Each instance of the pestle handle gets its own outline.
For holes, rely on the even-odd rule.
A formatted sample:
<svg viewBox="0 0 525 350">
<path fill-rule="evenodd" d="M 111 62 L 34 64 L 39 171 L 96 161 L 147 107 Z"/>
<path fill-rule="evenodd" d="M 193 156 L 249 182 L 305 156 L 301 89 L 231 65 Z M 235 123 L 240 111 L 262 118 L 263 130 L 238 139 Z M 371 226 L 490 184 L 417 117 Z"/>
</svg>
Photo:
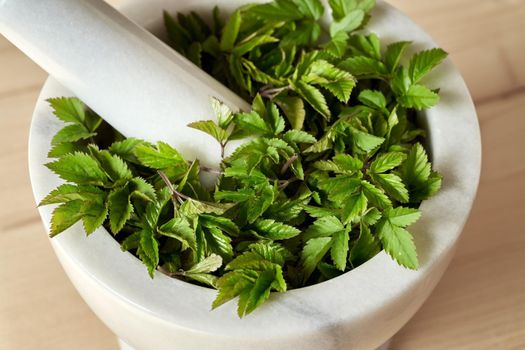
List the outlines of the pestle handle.
<svg viewBox="0 0 525 350">
<path fill-rule="evenodd" d="M 234 93 L 135 23 L 101 0 L 0 0 L 0 32 L 9 40 L 75 95 L 81 99 L 115 128 L 128 137 L 136 137 L 152 141 L 164 140 L 176 147 L 186 158 L 198 158 L 207 166 L 216 166 L 220 161 L 220 151 L 215 141 L 198 131 L 187 127 L 188 123 L 198 120 L 214 119 L 209 97 L 217 97 L 235 110 L 247 110 L 250 106 Z"/>
</svg>

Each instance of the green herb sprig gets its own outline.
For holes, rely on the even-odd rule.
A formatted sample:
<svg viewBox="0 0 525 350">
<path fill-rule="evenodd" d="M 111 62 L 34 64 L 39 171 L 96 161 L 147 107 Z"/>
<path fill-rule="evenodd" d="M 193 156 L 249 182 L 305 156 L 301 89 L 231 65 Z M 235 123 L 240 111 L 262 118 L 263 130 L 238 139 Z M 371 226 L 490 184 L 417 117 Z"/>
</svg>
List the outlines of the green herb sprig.
<svg viewBox="0 0 525 350">
<path fill-rule="evenodd" d="M 212 169 L 200 165 L 199 160 L 189 160 L 164 141 L 156 144 L 122 136 L 76 98 L 55 98 L 49 100 L 56 116 L 66 124 L 53 138 L 47 167 L 66 181 L 43 199 L 40 205 L 55 204 L 51 224 L 51 236 L 55 236 L 81 220 L 87 235 L 104 225 L 125 250 L 135 254 L 145 265 L 152 278 L 157 269 L 175 278 L 219 289 L 213 309 L 238 296 L 238 313 L 240 317 L 250 313 L 268 299 L 271 291 L 280 292 L 313 284 L 338 276 L 364 263 L 383 249 L 399 264 L 411 269 L 419 267 L 412 235 L 406 228 L 420 218 L 419 204 L 439 190 L 443 178 L 431 168 L 427 154 L 420 142 L 426 133 L 416 125 L 416 111 L 434 106 L 439 100 L 438 91 L 422 85 L 422 79 L 447 56 L 442 49 L 425 50 L 414 55 L 403 64 L 409 42 L 396 42 L 382 49 L 378 36 L 362 33 L 375 1 L 329 0 L 334 23 L 323 29 L 319 21 L 325 10 L 320 0 L 277 0 L 264 4 L 242 6 L 224 22 L 217 8 L 213 10 L 212 23 L 208 24 L 195 13 L 164 16 L 170 44 L 194 63 L 253 103 L 251 111 L 235 112 L 215 98 L 211 102 L 215 114 L 208 120 L 191 123 L 189 127 L 200 130 L 216 140 L 223 156 L 220 168 Z M 249 138 L 247 142 L 226 158 L 224 151 L 228 141 Z M 200 176 L 204 171 L 218 177 L 216 187 L 209 189 L 201 183 Z"/>
</svg>

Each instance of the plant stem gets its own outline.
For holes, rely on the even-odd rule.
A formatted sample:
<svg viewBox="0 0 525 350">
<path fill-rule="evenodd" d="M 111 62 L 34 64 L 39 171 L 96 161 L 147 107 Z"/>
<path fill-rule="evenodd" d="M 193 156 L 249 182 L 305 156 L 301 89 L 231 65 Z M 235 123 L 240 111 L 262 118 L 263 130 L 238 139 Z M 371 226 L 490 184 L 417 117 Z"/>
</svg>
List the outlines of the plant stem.
<svg viewBox="0 0 525 350">
<path fill-rule="evenodd" d="M 282 167 L 280 172 L 281 174 L 281 175 L 285 173 L 292 164 L 294 161 L 298 159 L 298 155 L 296 154 L 295 154 L 291 157 L 290 157 Z"/>
</svg>

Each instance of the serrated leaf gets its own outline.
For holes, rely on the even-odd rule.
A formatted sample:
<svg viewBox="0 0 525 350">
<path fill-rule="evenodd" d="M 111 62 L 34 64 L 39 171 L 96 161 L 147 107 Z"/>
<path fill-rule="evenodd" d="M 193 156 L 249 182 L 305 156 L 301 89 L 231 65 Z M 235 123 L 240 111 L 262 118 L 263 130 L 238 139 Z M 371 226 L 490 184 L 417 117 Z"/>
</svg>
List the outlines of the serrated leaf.
<svg viewBox="0 0 525 350">
<path fill-rule="evenodd" d="M 68 154 L 53 162 L 45 164 L 47 167 L 62 178 L 62 179 L 80 184 L 93 185 L 102 185 L 107 181 L 107 177 L 100 167 L 97 161 L 85 153 L 76 152 L 72 154 Z"/>
<path fill-rule="evenodd" d="M 248 222 L 252 223 L 265 212 L 274 200 L 274 191 L 273 186 L 268 185 L 263 187 L 259 195 L 252 199 L 249 203 L 247 217 Z"/>
<path fill-rule="evenodd" d="M 185 274 L 200 274 L 214 272 L 222 266 L 222 260 L 221 256 L 215 254 L 211 254 L 203 260 L 194 265 L 188 270 L 185 271 Z"/>
<path fill-rule="evenodd" d="M 384 56 L 384 61 L 387 68 L 392 73 L 399 65 L 402 57 L 407 48 L 412 44 L 408 41 L 402 41 L 396 42 L 388 45 Z"/>
<path fill-rule="evenodd" d="M 224 51 L 228 51 L 233 49 L 238 35 L 242 20 L 241 14 L 239 10 L 236 10 L 230 17 L 223 28 L 220 43 L 220 49 Z"/>
<path fill-rule="evenodd" d="M 307 144 L 314 143 L 317 141 L 314 136 L 304 131 L 300 130 L 288 130 L 283 136 L 283 138 L 286 142 L 291 143 L 299 144 L 300 143 L 305 143 Z"/>
<path fill-rule="evenodd" d="M 297 6 L 293 1 L 280 0 L 276 1 L 254 6 L 250 8 L 250 12 L 266 20 L 273 21 L 292 21 L 300 19 L 305 16 L 299 11 Z"/>
<path fill-rule="evenodd" d="M 391 208 L 386 211 L 385 216 L 392 224 L 401 227 L 405 227 L 414 223 L 420 218 L 421 214 L 420 210 L 413 208 L 399 207 Z"/>
<path fill-rule="evenodd" d="M 211 136 L 220 143 L 224 142 L 228 137 L 227 132 L 216 124 L 216 123 L 211 120 L 207 120 L 203 121 L 199 121 L 188 124 L 189 127 L 202 131 L 207 134 Z"/>
<path fill-rule="evenodd" d="M 234 237 L 238 236 L 240 232 L 239 227 L 231 219 L 224 217 L 205 214 L 201 214 L 199 217 L 200 223 L 205 227 L 216 227 Z"/>
<path fill-rule="evenodd" d="M 398 152 L 386 152 L 388 153 L 383 153 L 376 157 L 374 161 L 370 164 L 370 171 L 377 174 L 386 172 L 395 168 L 402 164 L 407 157 L 404 153 Z"/>
<path fill-rule="evenodd" d="M 157 147 L 152 147 L 148 145 L 142 144 L 136 147 L 135 148 L 135 154 L 141 163 L 146 166 L 156 169 L 165 169 L 171 167 L 176 167 L 187 168 L 187 163 L 177 150 L 166 143 L 162 142 L 158 142 Z"/>
<path fill-rule="evenodd" d="M 319 187 L 327 193 L 330 200 L 339 203 L 343 202 L 345 200 L 361 186 L 361 181 L 359 178 L 349 175 L 340 175 L 333 178 L 328 178 L 327 180 L 320 183 Z"/>
<path fill-rule="evenodd" d="M 133 138 L 127 138 L 123 140 L 115 142 L 110 146 L 108 150 L 112 153 L 119 156 L 124 160 L 133 163 L 140 163 L 135 155 L 135 148 L 140 145 L 145 143 L 145 141 L 139 139 Z"/>
<path fill-rule="evenodd" d="M 57 145 L 61 143 L 68 142 L 75 142 L 81 140 L 87 139 L 97 134 L 92 132 L 91 132 L 86 129 L 83 125 L 75 124 L 66 126 L 56 133 L 52 139 L 51 144 L 53 145 Z"/>
<path fill-rule="evenodd" d="M 311 225 L 307 229 L 302 236 L 304 240 L 309 240 L 314 238 L 323 237 L 330 237 L 337 232 L 344 230 L 344 226 L 338 218 L 334 216 L 332 211 L 332 216 L 323 216 L 318 219 Z"/>
<path fill-rule="evenodd" d="M 304 14 L 306 16 L 315 20 L 317 20 L 323 15 L 324 11 L 324 7 L 320 0 L 295 0 L 295 3 L 298 7 L 300 12 Z"/>
<path fill-rule="evenodd" d="M 360 149 L 365 152 L 371 152 L 382 144 L 385 140 L 384 138 L 380 137 L 364 132 L 354 129 L 352 129 L 352 138 L 356 146 Z"/>
<path fill-rule="evenodd" d="M 405 94 L 397 98 L 401 105 L 406 108 L 414 108 L 420 110 L 429 108 L 435 105 L 439 102 L 439 95 L 426 87 L 421 85 L 416 84 L 409 87 Z"/>
<path fill-rule="evenodd" d="M 387 112 L 386 107 L 387 103 L 385 97 L 382 92 L 375 90 L 362 90 L 358 97 L 358 100 L 365 105 L 378 110 Z"/>
<path fill-rule="evenodd" d="M 197 247 L 195 231 L 189 224 L 185 219 L 179 218 L 173 218 L 159 227 L 158 231 L 161 235 L 169 237 L 175 239 L 181 243 L 181 250 L 191 249 L 195 252 L 197 251 Z"/>
<path fill-rule="evenodd" d="M 111 230 L 114 235 L 118 233 L 124 226 L 125 224 L 130 218 L 133 211 L 133 207 L 129 198 L 130 194 L 128 186 L 123 186 L 123 187 L 114 189 L 110 193 L 108 197 L 109 216 L 110 222 L 110 226 Z"/>
<path fill-rule="evenodd" d="M 211 252 L 215 253 L 219 255 L 226 260 L 230 260 L 233 256 L 233 248 L 231 244 L 231 238 L 223 233 L 221 230 L 215 227 L 208 227 L 205 231 L 206 243 Z"/>
<path fill-rule="evenodd" d="M 378 229 L 380 239 L 386 252 L 396 261 L 401 265 L 411 269 L 416 269 L 419 265 L 417 257 L 416 248 L 412 236 L 408 231 L 401 227 L 393 225 L 389 220 L 383 220 Z"/>
<path fill-rule="evenodd" d="M 302 269 L 302 279 L 305 283 L 316 268 L 319 263 L 324 257 L 330 248 L 331 247 L 332 239 L 331 237 L 317 237 L 319 238 L 314 238 L 307 241 L 301 253 L 301 258 L 300 265 Z"/>
<path fill-rule="evenodd" d="M 400 177 L 394 174 L 372 174 L 372 179 L 378 184 L 393 198 L 403 203 L 407 203 L 409 198 L 408 191 L 402 181 Z"/>
<path fill-rule="evenodd" d="M 253 111 L 248 113 L 240 113 L 235 116 L 235 121 L 238 126 L 253 134 L 257 135 L 261 135 L 272 134 L 272 131 L 261 116 L 257 112 Z"/>
<path fill-rule="evenodd" d="M 53 114 L 59 119 L 65 122 L 69 122 L 78 123 L 82 124 L 86 118 L 86 107 L 83 102 L 79 99 L 75 97 L 61 97 L 57 98 L 51 98 L 47 100 L 50 104 L 53 109 Z"/>
<path fill-rule="evenodd" d="M 159 262 L 159 250 L 158 243 L 154 236 L 153 231 L 149 228 L 145 228 L 140 231 L 140 237 L 139 246 L 137 251 L 140 258 L 144 263 L 147 267 L 150 277 L 153 278 L 156 268 Z"/>
<path fill-rule="evenodd" d="M 347 103 L 353 88 L 355 87 L 356 83 L 352 75 L 349 73 L 336 67 L 330 63 L 324 60 L 316 60 L 310 65 L 307 76 L 303 77 L 305 82 L 319 85 L 328 90 L 337 98 L 342 102 Z"/>
<path fill-rule="evenodd" d="M 263 236 L 273 240 L 282 240 L 291 238 L 296 236 L 301 232 L 297 228 L 285 224 L 281 222 L 278 222 L 272 219 L 260 219 L 256 221 L 254 226 L 256 231 L 260 233 Z"/>
<path fill-rule="evenodd" d="M 113 182 L 130 180 L 133 176 L 127 164 L 117 155 L 113 155 L 109 152 L 105 150 L 94 153 L 102 168 L 108 176 Z"/>
<path fill-rule="evenodd" d="M 293 129 L 301 130 L 303 126 L 305 117 L 305 112 L 303 100 L 301 98 L 292 96 L 279 96 L 274 100 L 279 106 L 282 110 L 288 121 Z"/>
<path fill-rule="evenodd" d="M 362 213 L 366 210 L 368 201 L 364 193 L 362 191 L 352 195 L 348 198 L 344 204 L 342 212 L 342 219 L 344 223 L 349 223 L 356 218 L 362 215 Z"/>
<path fill-rule="evenodd" d="M 410 61 L 408 70 L 411 80 L 414 84 L 418 82 L 427 74 L 434 68 L 438 65 L 446 58 L 448 54 L 443 50 L 439 48 L 433 48 L 433 49 L 421 51 L 416 54 L 412 57 Z"/>
<path fill-rule="evenodd" d="M 224 129 L 228 127 L 233 119 L 233 113 L 231 109 L 225 104 L 221 101 L 214 97 L 210 98 L 212 108 L 213 110 L 219 126 Z"/>
<path fill-rule="evenodd" d="M 381 249 L 381 245 L 379 241 L 375 236 L 371 234 L 370 230 L 367 225 L 361 223 L 360 228 L 360 234 L 357 240 L 353 246 L 350 252 L 349 259 L 353 267 L 356 267 L 364 263 L 379 253 Z"/>
<path fill-rule="evenodd" d="M 332 238 L 331 257 L 334 264 L 340 271 L 345 271 L 346 267 L 347 260 L 349 248 L 349 235 L 348 231 L 344 230 L 335 233 Z"/>
<path fill-rule="evenodd" d="M 317 88 L 302 81 L 295 81 L 290 83 L 294 91 L 298 93 L 305 100 L 318 112 L 325 118 L 330 118 L 331 113 L 329 109 L 324 96 Z"/>
<path fill-rule="evenodd" d="M 360 27 L 363 22 L 365 18 L 365 12 L 360 9 L 354 9 L 345 14 L 340 20 L 336 20 L 331 23 L 330 28 L 330 34 L 333 38 L 338 32 L 344 32 L 348 33 L 353 31 Z"/>
<path fill-rule="evenodd" d="M 240 295 L 238 306 L 238 316 L 241 318 L 249 314 L 269 297 L 271 288 L 275 278 L 275 270 L 267 270 L 260 273 L 255 282 L 252 288 L 248 291 L 243 291 Z"/>
<path fill-rule="evenodd" d="M 388 207 L 393 206 L 391 200 L 379 189 L 373 185 L 366 181 L 361 181 L 363 192 L 371 203 L 381 209 L 384 209 Z"/>
<path fill-rule="evenodd" d="M 130 193 L 131 196 L 139 197 L 147 201 L 154 201 L 156 198 L 156 193 L 154 187 L 144 179 L 139 177 L 135 177 L 129 181 Z"/>
<path fill-rule="evenodd" d="M 82 214 L 81 210 L 82 206 L 82 200 L 73 200 L 62 204 L 53 210 L 51 221 L 50 232 L 50 237 L 53 237 L 70 227 L 77 222 L 82 218 Z"/>
<path fill-rule="evenodd" d="M 342 61 L 339 65 L 340 68 L 345 70 L 357 77 L 384 77 L 388 73 L 386 66 L 381 62 L 375 59 L 369 57 L 361 56 L 355 56 Z"/>
<path fill-rule="evenodd" d="M 260 35 L 238 45 L 232 50 L 235 55 L 241 56 L 246 54 L 258 47 L 266 44 L 278 42 L 280 40 L 270 35 Z"/>
</svg>

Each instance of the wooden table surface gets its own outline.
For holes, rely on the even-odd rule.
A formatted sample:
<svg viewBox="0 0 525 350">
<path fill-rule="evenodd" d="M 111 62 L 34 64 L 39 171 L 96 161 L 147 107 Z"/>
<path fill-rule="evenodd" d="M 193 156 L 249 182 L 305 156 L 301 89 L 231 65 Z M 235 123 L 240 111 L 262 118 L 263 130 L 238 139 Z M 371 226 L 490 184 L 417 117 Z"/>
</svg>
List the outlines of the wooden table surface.
<svg viewBox="0 0 525 350">
<path fill-rule="evenodd" d="M 525 217 L 525 57 L 525 0 L 389 0 L 412 17 L 435 38 L 438 43 L 448 51 L 466 79 L 477 106 L 483 141 L 483 168 L 478 196 L 454 259 L 434 292 L 421 309 L 394 339 L 392 349 L 525 349 L 525 227 L 522 221 Z M 46 74 L 4 39 L 0 38 L 0 336 L 0 349 L 117 349 L 116 339 L 83 302 L 66 277 L 53 252 L 37 213 L 30 188 L 27 163 L 28 130 L 33 106 Z"/>
</svg>

